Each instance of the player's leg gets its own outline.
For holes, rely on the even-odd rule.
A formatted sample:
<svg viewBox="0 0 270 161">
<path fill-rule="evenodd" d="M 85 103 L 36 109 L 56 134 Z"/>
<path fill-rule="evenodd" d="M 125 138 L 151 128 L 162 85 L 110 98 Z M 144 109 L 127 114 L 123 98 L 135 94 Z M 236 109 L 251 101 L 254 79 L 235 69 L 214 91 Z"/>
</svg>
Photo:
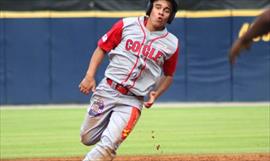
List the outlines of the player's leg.
<svg viewBox="0 0 270 161">
<path fill-rule="evenodd" d="M 106 128 L 107 124 L 108 124 L 110 115 L 109 111 L 97 117 L 96 117 L 89 115 L 89 113 L 88 111 L 83 122 L 81 128 L 80 137 L 81 135 L 81 141 L 83 144 L 88 146 L 96 144 L 100 139 L 103 132 Z"/>
<path fill-rule="evenodd" d="M 103 132 L 106 128 L 110 119 L 110 117 L 112 110 L 114 103 L 115 105 L 115 100 L 108 97 L 106 97 L 105 93 L 99 90 L 92 96 L 90 105 L 86 114 L 85 117 L 84 121 L 81 126 L 81 134 L 80 132 L 81 138 L 81 142 L 86 145 L 93 145 L 97 143 L 100 139 Z"/>
<path fill-rule="evenodd" d="M 135 125 L 140 115 L 140 110 L 134 107 L 126 106 L 120 106 L 116 108 L 115 107 L 111 115 L 109 124 L 103 133 L 100 140 L 96 145 L 86 156 L 84 160 L 85 161 L 110 161 L 115 157 L 117 148 L 122 142 L 129 134 Z"/>
</svg>

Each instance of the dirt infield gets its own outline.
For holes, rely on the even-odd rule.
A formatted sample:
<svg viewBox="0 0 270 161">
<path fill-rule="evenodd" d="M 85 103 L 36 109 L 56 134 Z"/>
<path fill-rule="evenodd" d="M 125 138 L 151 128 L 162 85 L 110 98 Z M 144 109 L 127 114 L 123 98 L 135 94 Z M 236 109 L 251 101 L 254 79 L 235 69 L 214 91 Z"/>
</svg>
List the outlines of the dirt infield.
<svg viewBox="0 0 270 161">
<path fill-rule="evenodd" d="M 116 157 L 114 161 L 270 161 L 270 153 L 266 153 L 262 154 L 236 154 L 228 155 L 230 154 L 214 155 L 169 155 L 149 156 L 120 156 Z M 1 159 L 1 161 L 80 161 L 83 159 L 80 157 L 76 157 L 72 158 L 57 158 L 29 159 Z"/>
</svg>

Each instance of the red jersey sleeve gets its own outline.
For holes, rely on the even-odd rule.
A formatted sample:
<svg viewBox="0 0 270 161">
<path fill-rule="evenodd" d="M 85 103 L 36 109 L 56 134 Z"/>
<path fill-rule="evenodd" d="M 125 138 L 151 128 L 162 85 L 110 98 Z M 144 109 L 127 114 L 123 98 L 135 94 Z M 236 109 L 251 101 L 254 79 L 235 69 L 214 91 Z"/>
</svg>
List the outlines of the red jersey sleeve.
<svg viewBox="0 0 270 161">
<path fill-rule="evenodd" d="M 177 49 L 173 55 L 167 60 L 165 60 L 165 63 L 163 65 L 163 69 L 164 75 L 169 76 L 173 76 L 175 72 L 177 63 L 178 62 L 179 48 L 178 46 Z"/>
<path fill-rule="evenodd" d="M 114 48 L 120 43 L 122 36 L 123 23 L 123 19 L 120 20 L 114 24 L 112 28 L 103 36 L 102 37 L 98 42 L 98 46 L 107 52 Z"/>
</svg>

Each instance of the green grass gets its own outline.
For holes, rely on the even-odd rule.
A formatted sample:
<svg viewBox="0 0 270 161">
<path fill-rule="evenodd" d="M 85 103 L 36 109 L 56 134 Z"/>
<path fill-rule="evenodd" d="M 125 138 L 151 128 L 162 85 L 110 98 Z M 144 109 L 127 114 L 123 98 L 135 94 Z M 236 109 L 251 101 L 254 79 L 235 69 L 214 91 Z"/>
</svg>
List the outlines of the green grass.
<svg viewBox="0 0 270 161">
<path fill-rule="evenodd" d="M 266 153 L 270 153 L 270 139 L 269 106 L 259 107 L 221 107 L 215 108 L 211 107 L 199 108 L 153 108 L 149 110 L 144 109 L 140 119 L 133 132 L 121 146 L 117 153 L 120 155 L 135 155 L 142 154 L 146 155 L 167 154 L 182 154 L 225 153 L 255 153 L 259 152 Z M 45 157 L 58 157 L 83 156 L 90 148 L 85 146 L 80 143 L 79 133 L 81 124 L 86 110 L 75 106 L 74 108 L 62 109 L 1 109 L 1 129 L 0 152 L 1 158 L 22 158 Z M 160 145 L 160 150 L 156 149 L 156 145 Z"/>
</svg>

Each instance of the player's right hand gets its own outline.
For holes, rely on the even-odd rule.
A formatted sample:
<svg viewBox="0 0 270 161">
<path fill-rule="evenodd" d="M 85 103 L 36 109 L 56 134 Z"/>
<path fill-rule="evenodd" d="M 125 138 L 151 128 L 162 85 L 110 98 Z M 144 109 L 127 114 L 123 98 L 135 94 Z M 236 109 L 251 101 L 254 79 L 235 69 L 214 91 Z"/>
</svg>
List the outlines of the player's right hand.
<svg viewBox="0 0 270 161">
<path fill-rule="evenodd" d="M 94 78 L 89 78 L 91 79 L 87 78 L 84 78 L 79 85 L 79 88 L 82 93 L 86 95 L 87 95 L 90 93 L 90 89 L 93 93 L 94 92 L 96 91 L 96 82 Z"/>
</svg>

